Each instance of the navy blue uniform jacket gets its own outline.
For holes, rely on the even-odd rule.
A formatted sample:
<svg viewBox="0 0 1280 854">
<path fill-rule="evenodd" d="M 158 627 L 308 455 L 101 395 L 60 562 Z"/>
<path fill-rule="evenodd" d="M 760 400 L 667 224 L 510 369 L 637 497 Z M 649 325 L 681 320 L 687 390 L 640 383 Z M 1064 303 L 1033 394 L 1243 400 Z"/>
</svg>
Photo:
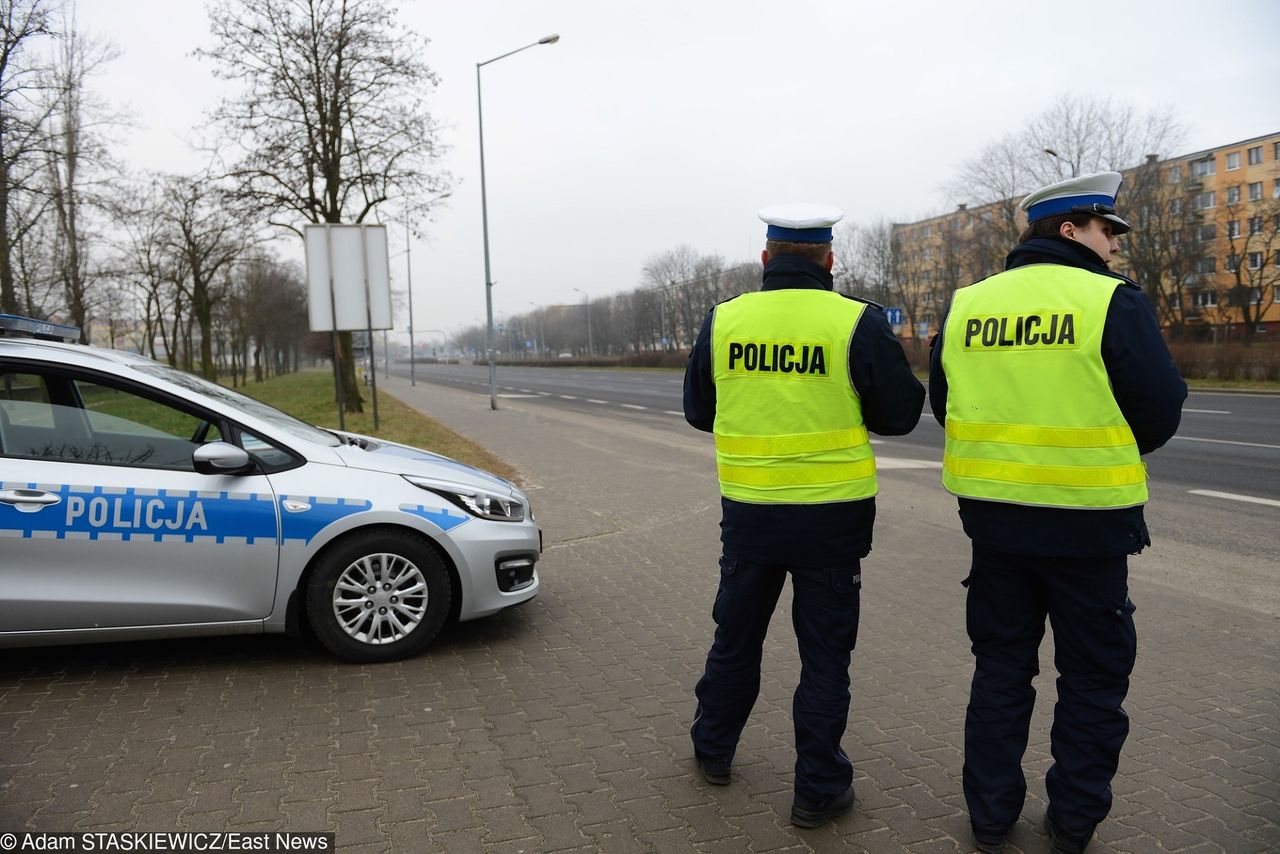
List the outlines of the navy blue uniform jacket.
<svg viewBox="0 0 1280 854">
<path fill-rule="evenodd" d="M 721 540 L 728 552 L 752 561 L 812 567 L 829 567 L 849 564 L 870 552 L 875 511 L 875 498 L 819 504 L 752 504 L 722 498 Z M 848 357 L 850 379 L 860 401 L 867 430 L 882 435 L 905 435 L 917 426 L 926 392 L 912 371 L 880 308 L 870 303 L 862 314 L 850 342 Z M 711 313 L 706 318 L 691 352 L 684 379 L 684 411 L 687 422 L 699 430 L 713 432 L 717 397 L 712 372 Z M 823 267 L 800 257 L 784 255 L 771 259 L 764 269 L 764 291 L 792 288 L 834 289 L 831 275 Z"/>
<path fill-rule="evenodd" d="M 1006 258 L 1006 270 L 1033 264 L 1057 264 L 1079 268 L 1120 279 L 1123 283 L 1115 289 L 1106 318 L 1101 344 L 1101 353 L 1117 404 L 1134 434 L 1140 453 L 1146 454 L 1164 445 L 1178 429 L 1186 389 L 1161 334 L 1152 306 L 1136 283 L 1109 270 L 1098 254 L 1079 242 L 1059 237 L 1039 237 L 1019 245 Z M 1049 556 L 1088 557 L 1136 553 L 1151 543 L 1141 507 L 1106 510 L 1046 508 L 959 498 L 959 511 L 966 534 L 977 544 L 1002 551 Z M 932 344 L 929 385 L 930 404 L 937 421 L 944 425 L 948 387 L 941 360 L 943 335 L 940 331 Z"/>
</svg>

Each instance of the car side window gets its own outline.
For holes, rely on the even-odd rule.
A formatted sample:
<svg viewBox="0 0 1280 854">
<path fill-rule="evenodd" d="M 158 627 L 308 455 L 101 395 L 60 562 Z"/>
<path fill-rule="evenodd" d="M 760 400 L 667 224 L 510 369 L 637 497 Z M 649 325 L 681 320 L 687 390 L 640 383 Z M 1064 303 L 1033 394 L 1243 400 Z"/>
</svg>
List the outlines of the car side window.
<svg viewBox="0 0 1280 854">
<path fill-rule="evenodd" d="M 218 426 L 191 414 L 124 388 L 106 385 L 84 378 L 72 378 L 56 373 L 46 374 L 0 374 L 0 409 L 0 455 L 55 461 L 131 466 L 193 471 L 192 453 L 199 444 L 222 439 Z"/>
</svg>

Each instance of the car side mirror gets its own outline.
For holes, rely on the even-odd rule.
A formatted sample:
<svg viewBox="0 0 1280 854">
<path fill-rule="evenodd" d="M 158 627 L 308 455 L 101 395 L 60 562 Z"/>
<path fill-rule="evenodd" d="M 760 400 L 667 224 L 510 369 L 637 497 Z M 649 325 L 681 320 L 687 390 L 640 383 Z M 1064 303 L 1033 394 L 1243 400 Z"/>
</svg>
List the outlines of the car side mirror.
<svg viewBox="0 0 1280 854">
<path fill-rule="evenodd" d="M 221 441 L 202 444 L 194 450 L 192 457 L 194 468 L 198 473 L 210 475 L 231 475 L 248 473 L 255 468 L 255 463 L 243 448 Z"/>
</svg>

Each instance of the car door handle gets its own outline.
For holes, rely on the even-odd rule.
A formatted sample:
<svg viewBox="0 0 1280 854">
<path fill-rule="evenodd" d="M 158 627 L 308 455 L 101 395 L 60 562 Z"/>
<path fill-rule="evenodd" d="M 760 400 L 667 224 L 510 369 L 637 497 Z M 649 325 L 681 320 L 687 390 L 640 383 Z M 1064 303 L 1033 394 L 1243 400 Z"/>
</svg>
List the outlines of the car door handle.
<svg viewBox="0 0 1280 854">
<path fill-rule="evenodd" d="M 0 491 L 0 503 L 15 505 L 17 509 L 23 512 L 35 512 L 45 506 L 55 505 L 61 502 L 62 498 L 59 494 L 42 491 L 25 489 L 12 489 Z"/>
</svg>

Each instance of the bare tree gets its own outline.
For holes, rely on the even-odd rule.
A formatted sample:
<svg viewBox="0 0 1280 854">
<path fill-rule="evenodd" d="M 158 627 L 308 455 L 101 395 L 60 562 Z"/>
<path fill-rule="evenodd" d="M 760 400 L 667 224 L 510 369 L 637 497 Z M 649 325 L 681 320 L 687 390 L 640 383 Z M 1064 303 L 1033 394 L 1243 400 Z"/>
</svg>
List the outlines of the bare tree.
<svg viewBox="0 0 1280 854">
<path fill-rule="evenodd" d="M 45 0 L 0 0 L 0 166 L 0 312 L 12 313 L 31 310 L 19 298 L 14 261 L 15 247 L 36 223 L 44 206 L 31 200 L 35 182 L 43 164 L 42 154 L 45 142 L 45 120 L 51 107 L 44 95 L 48 84 L 46 65 L 32 48 L 42 39 L 54 35 L 53 20 L 56 4 Z M 26 215 L 18 216 L 18 209 L 22 209 Z"/>
<path fill-rule="evenodd" d="M 242 211 L 238 211 L 220 188 L 209 177 L 172 177 L 165 189 L 163 211 L 168 224 L 168 252 L 178 258 L 186 274 L 181 284 L 190 304 L 189 322 L 194 321 L 200 332 L 200 372 L 208 379 L 216 379 L 212 347 L 214 339 L 214 313 L 218 303 L 226 295 L 225 278 L 228 268 L 244 254 L 252 242 Z"/>
<path fill-rule="evenodd" d="M 1015 244 L 1025 221 L 1018 208 L 1021 198 L 1036 188 L 1067 178 L 1098 171 L 1124 171 L 1141 163 L 1147 154 L 1167 152 L 1181 141 L 1183 130 L 1168 108 L 1139 113 L 1134 107 L 1105 98 L 1065 95 L 1025 125 L 986 147 L 979 155 L 962 163 L 956 178 L 947 189 L 954 202 L 993 206 L 990 228 L 998 237 L 989 251 L 1002 253 Z"/>
<path fill-rule="evenodd" d="M 55 266 L 62 287 L 65 308 L 72 322 L 81 328 L 83 340 L 89 341 L 90 305 L 92 286 L 102 273 L 91 264 L 88 222 L 91 213 L 101 207 L 115 170 L 107 154 L 106 131 L 118 122 L 88 90 L 87 81 L 103 65 L 118 56 L 118 50 L 106 42 L 81 35 L 73 21 L 63 24 L 59 55 L 55 63 L 50 107 L 51 140 L 46 152 L 47 192 L 58 238 Z"/>
<path fill-rule="evenodd" d="M 208 7 L 215 45 L 199 54 L 215 61 L 217 76 L 243 83 L 243 90 L 225 101 L 215 115 L 229 142 L 242 153 L 229 170 L 242 195 L 268 214 L 270 223 L 300 233 L 299 223 L 362 222 L 381 204 L 396 196 L 416 214 L 422 214 L 448 195 L 451 178 L 434 165 L 442 152 L 438 125 L 426 108 L 424 97 L 438 82 L 435 73 L 421 60 L 427 41 L 397 27 L 393 8 L 384 0 L 216 0 Z M 339 335 L 348 411 L 361 411 L 349 332 Z"/>
<path fill-rule="evenodd" d="M 835 245 L 837 266 L 834 271 L 838 290 L 853 296 L 861 296 L 887 306 L 896 298 L 896 288 L 899 283 L 902 260 L 899 256 L 891 224 L 883 218 L 868 225 L 849 224 L 837 230 Z"/>
<path fill-rule="evenodd" d="M 1121 258 L 1129 274 L 1145 288 L 1162 326 L 1167 328 L 1174 339 L 1185 335 L 1189 313 L 1195 309 L 1182 297 L 1188 287 L 1202 278 L 1201 266 L 1206 243 L 1201 232 L 1202 223 L 1186 205 L 1186 194 L 1181 181 L 1181 165 L 1170 167 L 1161 165 L 1157 156 L 1151 154 L 1144 163 L 1129 173 L 1125 195 L 1125 206 L 1135 219 L 1135 230 L 1125 236 Z M 1209 224 L 1210 234 L 1216 234 L 1216 225 Z"/>
</svg>

